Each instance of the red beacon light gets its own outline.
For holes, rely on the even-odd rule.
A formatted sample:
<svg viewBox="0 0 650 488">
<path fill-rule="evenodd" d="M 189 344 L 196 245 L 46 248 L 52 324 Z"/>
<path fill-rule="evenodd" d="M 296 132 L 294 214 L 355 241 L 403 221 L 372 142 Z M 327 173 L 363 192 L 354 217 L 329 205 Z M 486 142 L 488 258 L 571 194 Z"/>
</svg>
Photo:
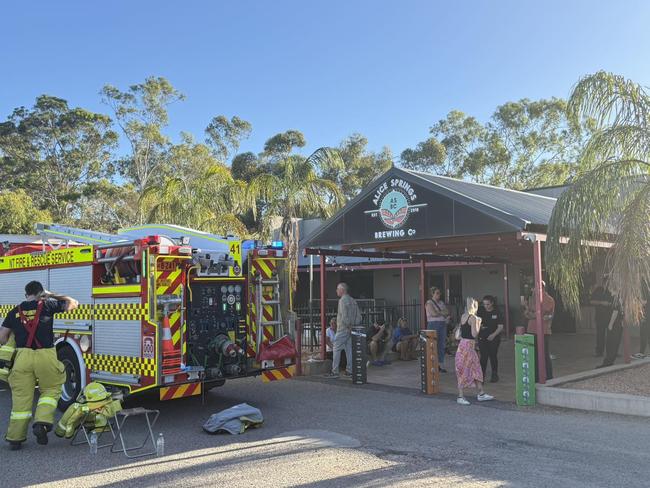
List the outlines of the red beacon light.
<svg viewBox="0 0 650 488">
<path fill-rule="evenodd" d="M 148 236 L 145 240 L 148 245 L 158 245 L 161 243 L 161 239 L 159 235 L 151 235 L 153 236 Z"/>
</svg>

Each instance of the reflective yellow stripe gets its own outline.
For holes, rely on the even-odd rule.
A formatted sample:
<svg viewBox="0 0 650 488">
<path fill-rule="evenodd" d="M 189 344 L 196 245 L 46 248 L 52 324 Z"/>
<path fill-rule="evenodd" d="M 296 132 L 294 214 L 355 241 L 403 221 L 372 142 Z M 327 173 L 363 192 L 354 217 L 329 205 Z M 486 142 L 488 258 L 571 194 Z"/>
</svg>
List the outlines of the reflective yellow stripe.
<svg viewBox="0 0 650 488">
<path fill-rule="evenodd" d="M 95 288 L 92 290 L 94 295 L 116 294 L 131 293 L 139 293 L 141 290 L 141 285 L 125 285 L 121 286 L 111 286 Z"/>
<path fill-rule="evenodd" d="M 11 420 L 17 420 L 28 419 L 32 417 L 32 413 L 29 411 L 12 411 L 10 417 Z"/>
<path fill-rule="evenodd" d="M 4 346 L 0 346 L 0 352 L 8 352 L 13 353 L 15 350 L 16 349 L 7 345 L 2 345 Z"/>
<path fill-rule="evenodd" d="M 84 263 L 92 263 L 94 255 L 92 246 L 82 246 L 84 247 L 68 248 L 48 251 L 44 253 L 24 254 L 0 257 L 0 270 L 10 270 L 23 269 L 35 267 L 47 267 L 51 266 Z"/>
<path fill-rule="evenodd" d="M 49 397 L 43 396 L 39 398 L 37 405 L 46 404 L 55 407 L 57 407 L 57 400 L 51 397 Z"/>
</svg>

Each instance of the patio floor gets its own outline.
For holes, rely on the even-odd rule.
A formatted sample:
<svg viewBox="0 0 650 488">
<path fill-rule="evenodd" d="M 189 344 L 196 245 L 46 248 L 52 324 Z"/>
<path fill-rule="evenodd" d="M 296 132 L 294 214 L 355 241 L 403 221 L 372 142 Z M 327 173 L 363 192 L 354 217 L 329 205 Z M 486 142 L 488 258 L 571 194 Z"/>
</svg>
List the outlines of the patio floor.
<svg viewBox="0 0 650 488">
<path fill-rule="evenodd" d="M 594 357 L 595 341 L 595 336 L 586 334 L 556 334 L 551 337 L 551 352 L 556 358 L 553 362 L 553 368 L 554 378 L 593 369 L 602 362 L 602 358 Z M 394 360 L 392 364 L 379 367 L 369 366 L 367 376 L 368 382 L 378 384 L 410 388 L 420 389 L 420 368 L 419 361 L 406 361 Z M 502 340 L 499 351 L 499 375 L 500 379 L 498 383 L 485 383 L 485 390 L 500 400 L 507 401 L 515 401 L 515 393 L 514 339 Z M 457 394 L 453 357 L 447 356 L 445 362 L 448 373 L 440 373 L 441 393 Z M 632 352 L 636 352 L 636 345 L 638 341 L 631 336 Z M 616 363 L 623 364 L 622 345 Z M 489 363 L 486 376 L 490 377 L 490 368 Z M 467 391 L 468 397 L 476 394 L 471 391 Z"/>
</svg>

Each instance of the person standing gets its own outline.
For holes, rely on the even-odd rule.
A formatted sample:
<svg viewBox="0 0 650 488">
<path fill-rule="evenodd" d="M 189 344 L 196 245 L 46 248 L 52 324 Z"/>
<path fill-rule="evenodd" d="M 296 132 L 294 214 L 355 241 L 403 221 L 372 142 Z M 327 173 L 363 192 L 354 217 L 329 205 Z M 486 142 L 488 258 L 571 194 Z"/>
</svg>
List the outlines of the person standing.
<svg viewBox="0 0 650 488">
<path fill-rule="evenodd" d="M 617 301 L 612 301 L 612 312 L 608 322 L 607 333 L 607 338 L 605 350 L 605 355 L 602 364 L 596 367 L 598 368 L 596 369 L 610 366 L 614 364 L 620 347 L 623 330 L 623 315 L 620 307 Z"/>
<path fill-rule="evenodd" d="M 440 372 L 447 372 L 444 366 L 446 344 L 447 332 L 447 325 L 450 320 L 450 313 L 445 303 L 442 299 L 442 294 L 440 289 L 434 286 L 430 290 L 430 299 L 426 302 L 425 309 L 426 307 L 427 330 L 435 330 L 437 334 L 437 344 L 439 367 Z"/>
<path fill-rule="evenodd" d="M 553 378 L 552 361 L 550 355 L 550 341 L 552 320 L 555 312 L 555 301 L 548 293 L 546 289 L 546 284 L 542 280 L 542 314 L 544 338 L 545 364 L 546 362 L 546 380 Z M 533 290 L 533 294 L 530 298 L 527 304 L 524 304 L 524 313 L 528 321 L 527 333 L 535 335 L 535 341 L 537 341 L 536 309 L 536 290 Z M 536 382 L 539 377 L 537 368 L 539 367 L 536 361 Z M 537 342 L 535 343 L 537 348 Z"/>
<path fill-rule="evenodd" d="M 603 277 L 599 277 L 591 293 L 590 299 L 590 303 L 594 308 L 596 337 L 595 356 L 602 358 L 605 348 L 608 325 L 612 312 L 611 303 L 612 305 L 612 298 L 605 288 L 603 282 Z"/>
<path fill-rule="evenodd" d="M 484 392 L 483 387 L 483 374 L 481 369 L 479 359 L 475 347 L 475 339 L 478 337 L 481 326 L 481 319 L 476 315 L 478 307 L 478 303 L 474 298 L 468 297 L 466 303 L 466 309 L 464 313 L 461 317 L 460 324 L 461 337 L 455 359 L 455 365 L 457 378 L 458 392 L 457 403 L 461 405 L 470 405 L 470 402 L 464 397 L 464 388 L 475 387 L 478 389 L 477 399 L 479 402 L 493 400 L 494 397 Z"/>
<path fill-rule="evenodd" d="M 495 298 L 490 295 L 486 295 L 483 299 L 483 308 L 480 309 L 477 315 L 481 320 L 481 326 L 478 337 L 478 343 L 480 354 L 480 362 L 483 375 L 485 378 L 488 359 L 491 367 L 491 383 L 499 381 L 498 370 L 498 351 L 501 339 L 501 334 L 504 328 L 503 321 L 501 315 L 495 306 Z"/>
<path fill-rule="evenodd" d="M 337 330 L 335 336 L 334 344 L 332 370 L 327 376 L 331 378 L 338 378 L 341 356 L 341 352 L 345 350 L 347 362 L 346 369 L 346 374 L 351 376 L 352 356 L 352 340 L 351 336 L 352 328 L 361 324 L 361 313 L 355 300 L 349 294 L 347 283 L 339 283 L 336 289 L 336 293 L 339 298 L 337 316 Z"/>
<path fill-rule="evenodd" d="M 41 283 L 33 280 L 25 286 L 25 296 L 26 300 L 9 312 L 0 328 L 0 345 L 5 344 L 13 331 L 16 343 L 16 355 L 8 380 L 12 395 L 12 407 L 6 438 L 12 450 L 18 450 L 26 440 L 27 431 L 32 414 L 35 386 L 39 385 L 39 397 L 36 408 L 32 429 L 38 443 L 44 445 L 48 443 L 47 433 L 51 431 L 54 419 L 54 414 L 65 378 L 65 370 L 63 364 L 58 361 L 54 345 L 53 322 L 54 314 L 70 311 L 78 307 L 78 302 L 71 297 L 54 295 L 45 291 Z"/>
</svg>

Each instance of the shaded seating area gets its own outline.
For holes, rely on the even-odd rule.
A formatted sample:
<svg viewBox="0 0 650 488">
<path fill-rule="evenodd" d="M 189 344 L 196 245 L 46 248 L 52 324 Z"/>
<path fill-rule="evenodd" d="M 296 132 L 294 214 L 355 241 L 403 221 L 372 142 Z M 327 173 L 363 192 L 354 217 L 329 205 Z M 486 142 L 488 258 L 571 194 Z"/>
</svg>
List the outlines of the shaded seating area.
<svg viewBox="0 0 650 488">
<path fill-rule="evenodd" d="M 490 186 L 414 171 L 393 168 L 375 180 L 307 239 L 304 254 L 319 259 L 318 268 L 320 303 L 327 303 L 327 268 L 327 257 L 340 256 L 387 260 L 419 269 L 418 304 L 426 303 L 428 296 L 427 270 L 438 266 L 475 267 L 475 276 L 480 276 L 482 266 L 502 267 L 505 336 L 512 338 L 515 327 L 525 325 L 527 321 L 520 316 L 513 318 L 512 312 L 519 309 L 520 300 L 530 300 L 534 305 L 534 332 L 537 337 L 537 362 L 540 366 L 539 383 L 546 382 L 542 298 L 542 282 L 545 277 L 543 258 L 547 227 L 557 200 L 552 197 Z M 550 343 L 550 351 L 559 358 L 553 362 L 556 376 L 593 368 L 599 362 L 593 355 L 595 338 L 580 340 L 581 335 L 554 334 Z M 502 343 L 503 365 L 503 386 L 507 388 L 508 368 L 512 368 L 512 384 L 514 389 L 514 362 L 509 365 L 507 357 L 513 355 L 512 340 Z M 419 305 L 415 321 L 410 324 L 416 330 L 426 327 L 425 307 Z M 531 283 L 526 292 L 535 296 L 524 296 L 522 284 L 518 279 L 523 270 L 531 274 Z M 588 242 L 583 245 L 605 250 L 612 246 L 611 242 Z M 321 335 L 325 333 L 327 313 L 323 308 L 320 315 Z M 377 375 L 390 377 L 392 372 L 369 372 L 370 382 Z M 402 269 L 402 307 L 408 307 L 403 289 L 404 275 Z M 628 334 L 624 344 L 629 344 L 629 333 L 626 327 L 624 334 Z M 624 359 L 629 362 L 629 351 L 625 350 Z M 419 375 L 406 375 L 417 382 Z M 585 347 L 584 355 L 574 348 Z M 399 290 L 397 279 L 394 287 Z"/>
</svg>

